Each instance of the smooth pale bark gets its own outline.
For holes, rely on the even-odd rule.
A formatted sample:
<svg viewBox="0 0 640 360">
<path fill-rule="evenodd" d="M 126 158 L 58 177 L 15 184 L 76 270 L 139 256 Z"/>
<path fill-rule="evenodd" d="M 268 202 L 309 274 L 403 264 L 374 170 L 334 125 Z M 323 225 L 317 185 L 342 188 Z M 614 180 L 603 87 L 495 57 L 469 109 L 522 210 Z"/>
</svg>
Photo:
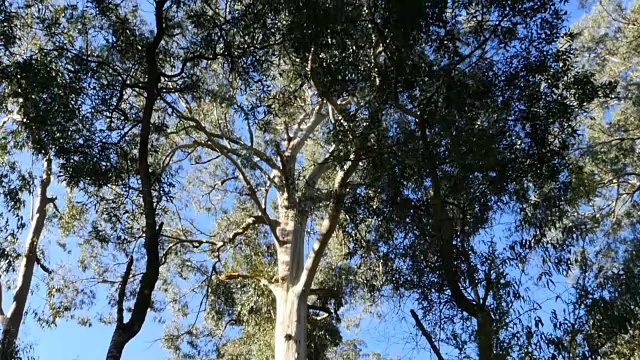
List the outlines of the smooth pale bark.
<svg viewBox="0 0 640 360">
<path fill-rule="evenodd" d="M 306 297 L 302 293 L 302 289 L 299 285 L 304 263 L 304 245 L 307 217 L 301 212 L 291 208 L 295 203 L 291 203 L 281 207 L 280 224 L 278 231 L 280 242 L 277 247 L 279 283 L 272 287 L 276 301 L 276 321 L 274 342 L 276 359 L 306 359 L 306 314 L 307 310 Z M 287 201 L 287 196 L 281 196 L 279 201 Z"/>
<path fill-rule="evenodd" d="M 316 163 L 304 181 L 300 181 L 296 170 L 297 156 L 322 122 L 329 119 L 328 115 L 322 111 L 326 103 L 322 102 L 316 106 L 306 125 L 299 121 L 292 138 L 285 140 L 285 152 L 279 156 L 280 165 L 265 153 L 253 147 L 253 144 L 242 149 L 259 159 L 272 170 L 270 180 L 277 190 L 278 202 L 278 221 L 273 221 L 267 212 L 267 199 L 260 199 L 257 191 L 246 171 L 246 167 L 238 160 L 238 149 L 232 149 L 218 140 L 225 139 L 230 143 L 238 144 L 239 140 L 208 131 L 201 121 L 189 115 L 183 115 L 183 119 L 191 122 L 207 137 L 207 141 L 193 143 L 220 153 L 234 166 L 246 188 L 248 196 L 259 211 L 264 220 L 259 223 L 268 225 L 276 245 L 278 273 L 276 281 L 272 282 L 250 274 L 227 273 L 219 278 L 223 280 L 244 279 L 258 279 L 273 291 L 276 302 L 275 360 L 306 359 L 306 344 L 307 298 L 324 252 L 330 239 L 335 231 L 348 189 L 348 182 L 359 164 L 356 154 L 360 152 L 359 148 L 352 149 L 352 156 L 342 164 L 335 162 L 337 150 L 335 146 L 331 148 L 325 158 Z M 327 215 L 321 226 L 318 237 L 310 250 L 309 256 L 305 258 L 305 239 L 308 219 L 311 211 L 328 200 Z M 322 176 L 332 169 L 337 170 L 332 190 L 324 192 L 319 198 L 317 185 Z M 327 100 L 332 108 L 341 107 L 340 103 Z M 259 224 L 248 219 L 246 224 Z M 233 234 L 243 232 L 244 226 Z M 258 168 L 262 168 L 261 164 L 253 163 Z M 179 109 L 174 109 L 177 113 L 181 113 Z"/>
<path fill-rule="evenodd" d="M 298 287 L 288 288 L 276 288 L 274 292 L 276 299 L 276 308 L 275 345 L 275 359 L 306 360 L 306 332 L 307 310 L 307 297 L 302 294 Z"/>
<path fill-rule="evenodd" d="M 279 194 L 280 208 L 280 223 L 277 246 L 279 282 L 271 286 L 276 299 L 276 320 L 274 344 L 276 360 L 306 360 L 307 344 L 306 345 L 307 299 L 320 261 L 331 237 L 335 231 L 346 193 L 347 183 L 357 167 L 357 162 L 351 160 L 345 168 L 339 170 L 334 182 L 335 197 L 331 201 L 327 212 L 327 216 L 320 227 L 318 237 L 310 251 L 308 258 L 304 257 L 305 232 L 307 225 L 309 204 L 305 204 L 304 200 L 309 198 L 310 192 L 315 190 L 315 184 L 328 167 L 323 164 L 319 169 L 314 169 L 307 181 L 308 189 L 299 201 L 292 199 L 286 194 Z"/>
<path fill-rule="evenodd" d="M 16 288 L 11 306 L 3 320 L 2 337 L 0 341 L 1 351 L 1 355 L 0 360 L 8 360 L 8 354 L 11 354 L 16 344 L 26 305 L 32 282 L 35 267 L 37 259 L 37 247 L 45 222 L 47 211 L 47 205 L 53 201 L 47 197 L 47 190 L 51 181 L 51 160 L 48 156 L 45 160 L 44 171 L 39 186 L 37 197 L 35 203 L 35 213 L 31 221 L 29 231 L 25 243 L 25 249 L 18 275 Z"/>
</svg>

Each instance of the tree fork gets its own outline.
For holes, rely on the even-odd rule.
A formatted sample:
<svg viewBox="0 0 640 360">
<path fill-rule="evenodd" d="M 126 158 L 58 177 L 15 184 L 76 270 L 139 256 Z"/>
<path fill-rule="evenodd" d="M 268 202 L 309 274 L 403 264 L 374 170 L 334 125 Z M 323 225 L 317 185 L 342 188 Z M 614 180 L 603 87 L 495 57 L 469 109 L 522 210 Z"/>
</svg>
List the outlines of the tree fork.
<svg viewBox="0 0 640 360">
<path fill-rule="evenodd" d="M 161 79 L 157 57 L 157 52 L 165 35 L 164 20 L 164 7 L 167 0 L 156 0 L 154 13 L 156 32 L 151 42 L 146 47 L 146 63 L 147 67 L 145 91 L 145 99 L 141 123 L 140 140 L 138 152 L 138 174 L 140 178 L 145 223 L 144 240 L 144 247 L 146 255 L 146 263 L 145 270 L 142 275 L 131 314 L 127 322 L 122 321 L 124 316 L 120 316 L 110 342 L 106 357 L 107 360 L 119 360 L 127 343 L 138 334 L 144 323 L 152 301 L 152 294 L 159 277 L 161 261 L 159 251 L 159 240 L 162 229 L 162 222 L 158 225 L 156 219 L 156 208 L 153 195 L 151 172 L 149 162 L 149 146 L 152 129 L 152 118 L 155 105 L 159 96 L 158 87 Z M 126 282 L 124 278 L 123 282 L 126 287 Z"/>
</svg>

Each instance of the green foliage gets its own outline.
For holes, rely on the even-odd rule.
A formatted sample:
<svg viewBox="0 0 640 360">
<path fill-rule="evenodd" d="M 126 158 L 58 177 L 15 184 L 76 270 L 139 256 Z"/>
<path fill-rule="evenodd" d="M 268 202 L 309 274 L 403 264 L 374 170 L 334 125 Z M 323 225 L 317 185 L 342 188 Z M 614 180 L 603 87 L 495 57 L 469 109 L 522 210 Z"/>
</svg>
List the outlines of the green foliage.
<svg viewBox="0 0 640 360">
<path fill-rule="evenodd" d="M 577 119 L 583 108 L 603 91 L 585 72 L 579 72 L 571 63 L 571 46 L 559 49 L 554 46 L 562 39 L 562 10 L 553 2 L 525 2 L 477 7 L 471 2 L 459 2 L 451 9 L 434 7 L 432 11 L 416 12 L 415 29 L 400 27 L 407 33 L 398 34 L 392 18 L 378 25 L 384 59 L 378 61 L 380 78 L 390 91 L 383 97 L 389 104 L 384 117 L 385 136 L 381 138 L 380 151 L 366 161 L 366 178 L 372 185 L 350 198 L 349 218 L 362 222 L 349 225 L 347 232 L 358 245 L 353 254 L 370 256 L 385 262 L 387 283 L 402 295 L 415 299 L 430 325 L 446 329 L 441 341 L 468 357 L 480 343 L 480 316 L 490 316 L 493 338 L 490 345 L 496 358 L 520 358 L 530 346 L 519 334 L 539 323 L 536 319 L 521 317 L 538 306 L 521 292 L 520 270 L 534 249 L 548 250 L 561 247 L 563 243 L 552 243 L 547 235 L 564 221 L 567 207 L 573 204 L 570 194 L 573 178 L 573 167 L 570 156 L 577 143 L 579 125 Z M 498 226 L 501 217 L 515 218 L 515 226 L 501 238 L 493 239 L 491 229 Z M 371 224 L 363 239 L 358 240 L 358 230 L 364 224 Z M 443 240 L 439 233 L 450 226 L 451 237 Z"/>
<path fill-rule="evenodd" d="M 26 224 L 20 216 L 34 180 L 17 159 L 24 152 L 54 157 L 59 182 L 68 188 L 62 211 L 50 215 L 59 244 L 77 262 L 57 265 L 46 283 L 46 308 L 35 312 L 40 325 L 51 326 L 66 316 L 87 327 L 95 320 L 113 325 L 115 307 L 131 313 L 143 273 L 149 273 L 146 209 L 163 228 L 156 249 L 160 254 L 160 279 L 149 309 L 165 327 L 163 345 L 178 359 L 272 359 L 276 300 L 265 284 L 277 281 L 278 258 L 268 217 L 278 221 L 285 204 L 273 195 L 286 193 L 306 206 L 305 251 L 309 251 L 337 196 L 333 179 L 348 159 L 360 165 L 348 184 L 339 226 L 323 256 L 308 301 L 308 357 L 313 360 L 382 358 L 380 354 L 365 354 L 360 339 L 346 339 L 340 328 L 360 318 L 347 318 L 351 310 L 364 310 L 386 298 L 414 301 L 426 328 L 458 358 L 473 358 L 487 335 L 492 359 L 602 356 L 613 359 L 633 356 L 640 326 L 637 260 L 638 124 L 640 100 L 637 71 L 640 5 L 602 1 L 567 35 L 563 8 L 556 1 L 407 1 L 371 0 L 298 2 L 255 0 L 228 1 L 160 1 L 153 17 L 142 2 L 102 0 L 79 5 L 72 2 L 0 1 L 0 114 L 7 117 L 0 130 L 1 233 L 4 237 L 0 260 L 10 269 L 18 255 L 11 246 Z M 547 330 L 528 278 L 541 287 L 552 287 L 553 270 L 565 276 L 572 269 L 577 275 L 562 316 L 554 311 Z M 290 169 L 273 170 L 285 163 L 292 132 L 304 132 L 300 125 L 317 114 L 326 118 L 309 136 Z M 141 119 L 150 116 L 149 156 L 152 199 L 143 197 L 140 167 Z M 321 163 L 330 167 L 312 188 L 306 180 Z M 132 258 L 131 276 L 120 292 L 127 261 Z M 98 301 L 107 298 L 106 311 L 94 311 Z"/>
<path fill-rule="evenodd" d="M 582 164 L 582 179 L 575 191 L 585 196 L 573 218 L 575 235 L 579 240 L 573 253 L 573 292 L 563 321 L 558 319 L 559 339 L 555 344 L 564 351 L 569 359 L 593 358 L 614 359 L 632 358 L 638 353 L 636 335 L 639 322 L 637 307 L 638 297 L 638 275 L 633 264 L 637 264 L 637 173 L 638 166 L 636 162 L 638 101 L 637 66 L 639 37 L 640 9 L 638 2 L 604 1 L 587 5 L 589 12 L 573 27 L 577 35 L 575 44 L 578 64 L 585 69 L 592 71 L 599 80 L 608 84 L 613 91 L 591 103 L 583 119 L 586 130 L 586 142 L 577 154 L 576 161 Z"/>
</svg>

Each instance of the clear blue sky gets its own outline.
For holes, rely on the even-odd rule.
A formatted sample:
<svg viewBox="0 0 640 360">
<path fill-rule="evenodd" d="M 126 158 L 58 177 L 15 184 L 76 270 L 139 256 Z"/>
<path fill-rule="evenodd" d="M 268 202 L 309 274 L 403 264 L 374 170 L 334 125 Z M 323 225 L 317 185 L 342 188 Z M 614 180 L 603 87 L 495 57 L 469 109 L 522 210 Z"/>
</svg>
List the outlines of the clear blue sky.
<svg viewBox="0 0 640 360">
<path fill-rule="evenodd" d="M 33 345 L 36 358 L 43 360 L 87 360 L 104 358 L 113 327 L 96 324 L 89 328 L 79 326 L 74 322 L 60 321 L 56 328 L 50 329 L 43 329 L 33 322 L 33 318 L 27 315 L 27 320 L 20 333 L 20 340 Z M 414 351 L 412 343 L 404 341 L 414 333 L 413 324 L 407 321 L 398 320 L 397 317 L 389 317 L 390 320 L 367 319 L 363 321 L 358 336 L 366 342 L 368 351 L 377 351 L 389 356 L 397 357 L 403 359 L 424 359 L 429 357 L 427 352 Z M 162 333 L 162 326 L 152 321 L 149 315 L 140 334 L 127 345 L 123 356 L 123 360 L 160 359 L 167 359 L 167 354 L 157 341 Z M 581 15 L 581 11 L 577 8 L 577 0 L 572 0 L 567 7 L 571 15 L 570 22 L 574 21 Z M 42 289 L 31 294 L 29 308 L 41 308 L 43 301 L 39 294 Z M 12 289 L 5 289 L 3 308 L 8 309 Z M 51 258 L 52 262 L 65 261 L 66 255 L 59 253 Z M 384 311 L 393 313 L 395 309 L 385 305 Z M 37 271 L 37 276 L 42 277 L 42 273 Z M 106 304 L 97 306 L 107 308 Z M 348 333 L 345 337 L 351 337 Z"/>
</svg>

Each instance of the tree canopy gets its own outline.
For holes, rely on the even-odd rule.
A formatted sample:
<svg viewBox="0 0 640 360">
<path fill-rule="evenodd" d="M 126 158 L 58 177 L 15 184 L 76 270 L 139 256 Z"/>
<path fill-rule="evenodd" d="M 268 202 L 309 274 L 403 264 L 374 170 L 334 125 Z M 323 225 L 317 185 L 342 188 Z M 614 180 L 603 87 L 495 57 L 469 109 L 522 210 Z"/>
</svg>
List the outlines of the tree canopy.
<svg viewBox="0 0 640 360">
<path fill-rule="evenodd" d="M 158 343 L 174 359 L 384 359 L 384 347 L 357 331 L 365 318 L 379 322 L 384 332 L 395 333 L 400 324 L 409 324 L 412 334 L 405 344 L 440 359 L 624 359 L 637 357 L 640 322 L 637 164 L 639 3 L 614 0 L 580 4 L 587 14 L 570 27 L 565 3 L 552 1 L 420 1 L 416 0 L 284 1 L 250 0 L 227 1 L 161 0 L 0 1 L 0 185 L 2 192 L 0 267 L 0 360 L 31 356 L 20 324 L 29 323 L 53 332 L 61 321 L 110 328 L 98 356 L 114 359 L 128 358 L 127 348 L 145 328 L 164 328 Z"/>
</svg>

